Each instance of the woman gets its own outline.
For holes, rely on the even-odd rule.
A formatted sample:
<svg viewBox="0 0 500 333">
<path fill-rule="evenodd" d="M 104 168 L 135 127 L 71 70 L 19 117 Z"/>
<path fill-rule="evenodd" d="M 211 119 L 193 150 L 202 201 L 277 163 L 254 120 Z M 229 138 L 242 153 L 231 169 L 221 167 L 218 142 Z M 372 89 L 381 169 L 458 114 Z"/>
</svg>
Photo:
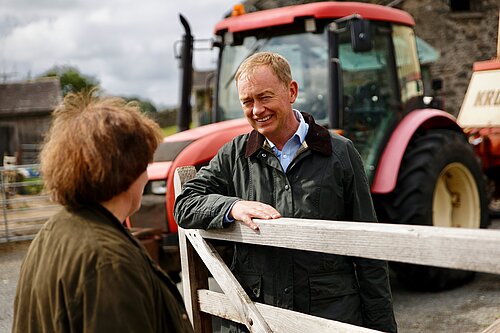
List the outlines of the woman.
<svg viewBox="0 0 500 333">
<path fill-rule="evenodd" d="M 55 111 L 53 123 L 45 141 L 40 157 L 42 173 L 46 187 L 52 198 L 63 206 L 60 212 L 50 219 L 32 242 L 22 265 L 15 299 L 13 332 L 191 332 L 192 328 L 184 309 L 181 296 L 172 282 L 150 258 L 140 243 L 123 227 L 122 222 L 139 208 L 144 187 L 147 181 L 146 169 L 162 137 L 158 126 L 151 120 L 141 114 L 137 106 L 118 98 L 100 98 L 92 93 L 69 94 Z"/>
</svg>

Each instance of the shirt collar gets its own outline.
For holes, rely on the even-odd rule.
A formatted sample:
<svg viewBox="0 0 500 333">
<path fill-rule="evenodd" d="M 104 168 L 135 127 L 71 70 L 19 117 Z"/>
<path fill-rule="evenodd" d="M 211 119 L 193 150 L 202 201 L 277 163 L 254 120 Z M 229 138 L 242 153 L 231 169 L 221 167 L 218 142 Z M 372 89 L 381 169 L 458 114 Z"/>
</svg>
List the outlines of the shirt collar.
<svg viewBox="0 0 500 333">
<path fill-rule="evenodd" d="M 301 114 L 304 120 L 309 126 L 306 137 L 305 136 L 305 141 L 310 149 L 319 153 L 329 156 L 332 154 L 332 146 L 329 133 L 327 129 L 315 123 L 313 117 L 306 113 L 302 112 Z M 265 137 L 261 134 L 254 130 L 249 134 L 247 146 L 245 152 L 245 157 L 249 157 L 259 150 L 263 145 L 266 141 Z"/>
<path fill-rule="evenodd" d="M 300 146 L 303 143 L 306 137 L 309 127 L 309 125 L 305 122 L 304 118 L 300 112 L 294 109 L 293 110 L 296 118 L 299 122 L 299 126 L 294 134 L 289 140 L 289 141 L 294 139 L 296 137 L 298 138 Z M 270 141 L 270 140 L 266 138 L 267 145 L 274 150 L 275 149 L 277 149 L 274 143 Z"/>
</svg>

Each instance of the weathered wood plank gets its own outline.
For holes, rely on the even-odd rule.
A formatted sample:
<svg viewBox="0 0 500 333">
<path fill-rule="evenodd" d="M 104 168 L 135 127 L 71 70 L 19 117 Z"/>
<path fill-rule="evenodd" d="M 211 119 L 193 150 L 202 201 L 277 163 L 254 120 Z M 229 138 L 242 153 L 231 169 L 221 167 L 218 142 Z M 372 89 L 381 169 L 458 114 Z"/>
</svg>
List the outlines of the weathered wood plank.
<svg viewBox="0 0 500 333">
<path fill-rule="evenodd" d="M 192 324 L 193 324 L 193 303 L 196 303 L 197 300 L 193 298 L 193 294 L 194 294 L 196 290 L 195 288 L 193 292 L 190 287 L 191 276 L 189 267 L 188 250 L 187 248 L 188 244 L 183 228 L 178 228 L 179 245 L 181 265 L 181 276 L 183 291 L 183 296 L 186 309 L 188 315 Z"/>
<path fill-rule="evenodd" d="M 176 198 L 181 192 L 183 186 L 185 182 L 193 178 L 196 174 L 196 170 L 194 166 L 182 166 L 184 167 L 179 167 L 175 170 L 174 177 L 174 193 Z"/>
<path fill-rule="evenodd" d="M 255 305 L 250 299 L 215 249 L 200 236 L 199 230 L 193 230 L 185 230 L 186 236 L 194 247 L 201 258 L 212 274 L 223 291 L 230 301 L 233 307 L 241 319 L 243 324 L 252 332 L 273 333 L 263 316 L 257 309 Z"/>
<path fill-rule="evenodd" d="M 196 252 L 191 244 L 187 241 L 184 229 L 179 227 L 178 231 L 183 286 L 183 296 L 186 309 L 191 322 L 196 333 L 212 333 L 211 316 L 200 311 L 197 295 L 197 289 L 208 289 L 208 270 Z M 194 167 L 189 166 L 176 169 L 174 176 L 174 182 L 175 196 L 177 197 L 181 191 L 183 184 L 188 180 L 194 177 L 196 171 Z"/>
<path fill-rule="evenodd" d="M 208 270 L 192 246 L 187 240 L 183 229 L 179 227 L 179 243 L 181 259 L 182 278 L 183 288 L 183 296 L 185 307 L 191 322 L 196 333 L 212 333 L 211 317 L 208 315 L 200 311 L 197 295 L 197 290 L 202 289 L 208 289 Z"/>
<path fill-rule="evenodd" d="M 205 238 L 226 240 L 247 243 L 346 255 L 403 262 L 469 270 L 500 274 L 500 230 L 469 229 L 374 223 L 349 222 L 283 218 L 274 220 L 255 220 L 261 229 L 256 232 L 239 223 L 235 223 L 232 227 L 222 230 L 200 230 L 200 235 Z"/>
<path fill-rule="evenodd" d="M 378 331 L 347 324 L 284 309 L 278 308 L 272 306 L 259 303 L 255 303 L 257 308 L 262 314 L 274 333 L 302 333 L 306 332 L 323 333 L 373 333 Z M 232 307 L 228 297 L 223 294 L 207 290 L 198 290 L 198 294 L 201 311 L 237 322 L 244 323 L 236 310 Z"/>
<path fill-rule="evenodd" d="M 500 331 L 500 319 L 498 319 L 491 325 L 488 328 L 481 332 L 482 333 L 499 333 Z M 203 312 L 203 309 L 202 310 Z"/>
</svg>

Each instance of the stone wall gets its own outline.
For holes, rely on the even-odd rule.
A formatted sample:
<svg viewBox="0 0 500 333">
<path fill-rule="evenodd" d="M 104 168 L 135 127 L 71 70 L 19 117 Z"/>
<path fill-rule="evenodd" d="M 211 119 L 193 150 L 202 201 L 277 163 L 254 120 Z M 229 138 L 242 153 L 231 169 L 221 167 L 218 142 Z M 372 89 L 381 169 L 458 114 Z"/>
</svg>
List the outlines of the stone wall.
<svg viewBox="0 0 500 333">
<path fill-rule="evenodd" d="M 496 57 L 499 5 L 498 0 L 475 0 L 472 10 L 467 12 L 452 12 L 446 1 L 426 0 L 405 0 L 400 7 L 412 15 L 416 22 L 415 30 L 417 35 L 422 38 L 435 48 L 440 51 L 440 59 L 430 67 L 433 77 L 443 78 L 443 90 L 445 101 L 445 109 L 451 113 L 457 115 L 465 95 L 472 72 L 472 66 L 475 61 L 489 60 Z"/>
</svg>

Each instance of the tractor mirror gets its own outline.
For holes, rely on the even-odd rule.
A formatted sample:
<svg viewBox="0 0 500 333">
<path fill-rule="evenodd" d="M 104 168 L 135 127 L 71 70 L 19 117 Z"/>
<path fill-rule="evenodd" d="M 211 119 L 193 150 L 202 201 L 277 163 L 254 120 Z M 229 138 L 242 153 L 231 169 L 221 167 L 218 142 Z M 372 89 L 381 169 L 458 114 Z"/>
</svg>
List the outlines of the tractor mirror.
<svg viewBox="0 0 500 333">
<path fill-rule="evenodd" d="M 354 52 L 369 52 L 372 48 L 372 42 L 370 28 L 370 23 L 366 20 L 357 18 L 352 20 L 350 24 L 351 42 L 352 48 Z"/>
</svg>

